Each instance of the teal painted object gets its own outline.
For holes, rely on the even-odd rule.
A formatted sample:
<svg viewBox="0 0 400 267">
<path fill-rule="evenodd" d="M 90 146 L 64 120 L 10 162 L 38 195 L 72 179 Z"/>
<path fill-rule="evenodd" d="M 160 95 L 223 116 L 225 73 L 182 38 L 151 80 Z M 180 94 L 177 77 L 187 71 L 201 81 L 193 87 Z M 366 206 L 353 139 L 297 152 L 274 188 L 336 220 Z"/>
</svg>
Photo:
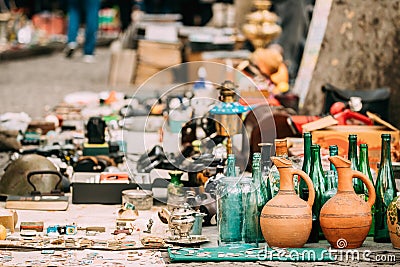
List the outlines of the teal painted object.
<svg viewBox="0 0 400 267">
<path fill-rule="evenodd" d="M 244 113 L 251 110 L 252 108 L 252 106 L 244 106 L 237 102 L 220 102 L 219 104 L 213 107 L 210 111 L 211 114 L 216 115 L 231 115 Z"/>
<path fill-rule="evenodd" d="M 266 247 L 264 248 L 259 248 L 245 244 L 243 245 L 238 245 L 218 247 L 200 248 L 186 248 L 176 249 L 168 248 L 169 256 L 172 262 L 205 262 L 228 261 L 244 262 L 261 261 L 280 261 L 303 262 L 322 262 L 335 261 L 334 256 L 330 254 L 329 250 L 324 248 L 294 248 L 274 249 Z"/>
</svg>

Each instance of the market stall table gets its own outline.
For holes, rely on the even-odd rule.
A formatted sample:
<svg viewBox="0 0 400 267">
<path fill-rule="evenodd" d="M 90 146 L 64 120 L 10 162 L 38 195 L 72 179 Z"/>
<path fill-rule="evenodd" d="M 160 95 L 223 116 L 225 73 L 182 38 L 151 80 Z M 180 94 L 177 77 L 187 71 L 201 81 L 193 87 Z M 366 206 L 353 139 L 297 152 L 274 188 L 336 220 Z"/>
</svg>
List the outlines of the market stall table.
<svg viewBox="0 0 400 267">
<path fill-rule="evenodd" d="M 168 226 L 160 221 L 157 212 L 164 206 L 154 206 L 151 210 L 139 211 L 139 216 L 134 223 L 135 227 L 139 230 L 124 238 L 135 242 L 134 246 L 112 250 L 104 249 L 76 249 L 72 248 L 56 249 L 47 248 L 43 249 L 38 248 L 34 249 L 13 249 L 9 247 L 0 249 L 0 261 L 3 266 L 47 266 L 76 265 L 95 266 L 101 265 L 110 266 L 161 266 L 166 264 L 173 266 L 210 266 L 214 265 L 225 266 L 235 264 L 235 266 L 309 266 L 310 262 L 281 262 L 275 261 L 231 262 L 227 261 L 217 262 L 193 262 L 171 263 L 166 249 L 146 249 L 141 245 L 140 238 L 148 236 L 154 236 L 167 237 Z M 105 227 L 105 232 L 88 238 L 108 240 L 116 240 L 116 236 L 111 234 L 115 229 L 115 223 L 121 205 L 109 205 L 87 204 L 76 205 L 71 203 L 66 211 L 47 211 L 17 210 L 18 216 L 17 230 L 21 222 L 32 221 L 43 221 L 45 230 L 48 226 L 59 225 L 70 225 L 74 223 L 81 228 L 92 226 L 98 226 Z M 390 243 L 380 244 L 373 242 L 369 236 L 363 246 L 357 250 L 345 251 L 334 251 L 337 261 L 331 262 L 321 262 L 315 263 L 321 266 L 346 265 L 359 263 L 365 266 L 371 266 L 379 264 L 400 264 L 400 251 L 394 250 Z M 218 247 L 218 235 L 216 226 L 203 227 L 203 234 L 211 241 L 201 245 L 202 248 Z M 317 244 L 306 244 L 304 248 L 321 248 L 328 249 L 329 245 L 325 240 Z M 150 235 L 142 232 L 146 230 L 150 217 L 154 223 Z M 64 239 L 85 237 L 85 232 L 79 231 L 77 235 L 66 235 Z M 7 238 L 20 235 L 18 230 Z M 4 208 L 4 202 L 0 206 Z"/>
</svg>

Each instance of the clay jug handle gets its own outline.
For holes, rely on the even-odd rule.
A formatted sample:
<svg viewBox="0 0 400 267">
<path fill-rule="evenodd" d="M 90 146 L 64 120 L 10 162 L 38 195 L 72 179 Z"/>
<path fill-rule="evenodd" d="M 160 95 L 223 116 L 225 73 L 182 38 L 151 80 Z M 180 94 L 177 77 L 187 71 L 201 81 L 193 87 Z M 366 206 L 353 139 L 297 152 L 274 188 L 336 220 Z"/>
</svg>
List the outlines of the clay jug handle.
<svg viewBox="0 0 400 267">
<path fill-rule="evenodd" d="M 297 169 L 291 169 L 292 178 L 294 174 L 296 174 L 300 176 L 306 183 L 309 190 L 309 194 L 307 202 L 310 207 L 312 207 L 314 202 L 315 196 L 315 192 L 312 180 L 310 178 L 304 171 Z"/>
<path fill-rule="evenodd" d="M 374 205 L 376 197 L 376 194 L 375 189 L 371 181 L 362 173 L 358 171 L 353 171 L 352 177 L 361 179 L 363 183 L 367 186 L 368 192 L 368 199 L 367 203 L 370 207 L 371 209 L 373 205 Z"/>
</svg>

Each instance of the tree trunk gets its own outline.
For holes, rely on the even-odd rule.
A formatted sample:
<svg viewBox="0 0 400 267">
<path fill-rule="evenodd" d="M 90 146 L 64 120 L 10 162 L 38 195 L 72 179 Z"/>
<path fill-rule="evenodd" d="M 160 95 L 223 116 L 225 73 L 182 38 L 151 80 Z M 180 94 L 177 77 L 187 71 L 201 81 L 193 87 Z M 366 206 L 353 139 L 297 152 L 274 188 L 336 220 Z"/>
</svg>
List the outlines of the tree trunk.
<svg viewBox="0 0 400 267">
<path fill-rule="evenodd" d="M 387 87 L 391 88 L 390 111 L 390 122 L 399 128 L 400 124 L 400 33 L 400 0 L 333 0 L 327 26 L 316 65 L 312 77 L 303 108 L 303 113 L 312 114 L 318 114 L 322 110 L 324 96 L 321 91 L 321 86 L 326 83 L 330 83 L 340 88 L 363 90 L 369 90 L 382 87 Z"/>
</svg>

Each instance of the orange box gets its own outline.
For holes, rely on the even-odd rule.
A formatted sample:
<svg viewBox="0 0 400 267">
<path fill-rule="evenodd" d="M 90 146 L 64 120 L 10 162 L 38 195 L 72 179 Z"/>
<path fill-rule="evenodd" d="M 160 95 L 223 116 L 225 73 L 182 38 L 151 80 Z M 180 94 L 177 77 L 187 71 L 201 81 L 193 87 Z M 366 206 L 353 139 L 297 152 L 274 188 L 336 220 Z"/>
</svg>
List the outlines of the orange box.
<svg viewBox="0 0 400 267">
<path fill-rule="evenodd" d="M 37 14 L 33 15 L 32 20 L 34 26 L 39 29 L 43 30 L 49 35 L 60 35 L 65 34 L 66 30 L 66 20 L 63 16 L 55 15 L 57 14 L 53 14 L 39 13 L 41 14 Z"/>
<path fill-rule="evenodd" d="M 368 144 L 368 148 L 370 167 L 376 170 L 377 169 L 377 165 L 380 161 L 381 147 L 381 134 L 391 134 L 392 139 L 391 140 L 392 144 L 398 143 L 400 138 L 399 134 L 399 130 L 389 124 L 385 126 L 378 126 L 352 125 L 330 126 L 325 128 L 312 131 L 312 135 L 313 143 L 319 144 L 323 148 L 328 149 L 330 145 L 337 145 L 339 150 L 339 155 L 347 158 L 348 148 L 348 134 L 357 134 L 357 144 L 365 143 Z"/>
</svg>

